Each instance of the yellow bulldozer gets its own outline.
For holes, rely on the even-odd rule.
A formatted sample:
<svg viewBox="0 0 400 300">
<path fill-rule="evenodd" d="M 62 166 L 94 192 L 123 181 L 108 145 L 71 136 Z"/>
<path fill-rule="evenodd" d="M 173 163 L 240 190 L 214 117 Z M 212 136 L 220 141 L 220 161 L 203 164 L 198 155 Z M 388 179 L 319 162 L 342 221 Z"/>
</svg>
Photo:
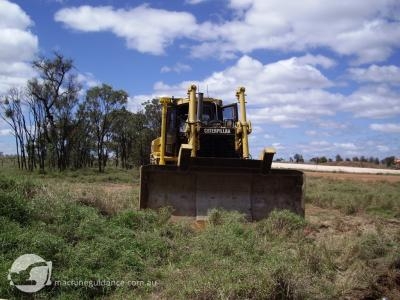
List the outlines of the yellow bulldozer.
<svg viewBox="0 0 400 300">
<path fill-rule="evenodd" d="M 164 97 L 160 98 L 162 119 L 160 136 L 151 143 L 151 164 L 142 166 L 140 172 L 140 209 L 157 209 L 167 206 L 172 207 L 174 216 L 194 217 L 200 221 L 206 219 L 210 209 L 217 208 L 237 211 L 246 215 L 249 220 L 259 220 L 267 216 L 273 209 L 286 209 L 304 216 L 303 186 L 304 186 L 303 172 L 294 170 L 270 169 L 275 152 L 274 148 L 267 148 L 263 151 L 259 160 L 251 159 L 249 149 L 248 136 L 252 131 L 251 124 L 246 117 L 245 87 L 239 87 L 236 93 L 238 103 L 223 105 L 222 100 L 208 97 L 197 91 L 196 85 L 190 85 L 187 98 Z"/>
</svg>

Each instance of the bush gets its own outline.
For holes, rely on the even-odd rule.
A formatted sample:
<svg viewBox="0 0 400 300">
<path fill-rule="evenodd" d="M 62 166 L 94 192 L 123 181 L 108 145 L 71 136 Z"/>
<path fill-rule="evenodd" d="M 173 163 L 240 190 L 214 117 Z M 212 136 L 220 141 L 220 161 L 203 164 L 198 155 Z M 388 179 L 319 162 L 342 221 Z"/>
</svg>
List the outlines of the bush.
<svg viewBox="0 0 400 300">
<path fill-rule="evenodd" d="M 289 236 L 293 234 L 300 229 L 302 229 L 306 226 L 306 222 L 304 218 L 288 210 L 275 210 L 270 213 L 268 218 L 262 221 L 257 224 L 257 230 L 261 235 L 268 236 L 275 236 L 280 235 L 285 236 Z"/>
<path fill-rule="evenodd" d="M 366 234 L 362 236 L 359 246 L 359 257 L 364 260 L 373 259 L 377 258 L 382 257 L 387 253 L 387 247 L 382 237 L 381 237 L 376 234 L 371 234 L 373 233 L 369 234 Z"/>
<path fill-rule="evenodd" d="M 113 218 L 114 223 L 120 226 L 135 230 L 148 230 L 153 228 L 157 224 L 158 218 L 157 213 L 151 210 L 146 211 L 140 210 L 135 211 L 131 210 L 126 211 L 122 212 Z"/>
<path fill-rule="evenodd" d="M 26 199 L 16 192 L 5 192 L 0 189 L 0 215 L 8 218 L 11 220 L 15 221 L 22 225 L 26 225 L 30 222 L 31 218 L 29 203 Z"/>
</svg>

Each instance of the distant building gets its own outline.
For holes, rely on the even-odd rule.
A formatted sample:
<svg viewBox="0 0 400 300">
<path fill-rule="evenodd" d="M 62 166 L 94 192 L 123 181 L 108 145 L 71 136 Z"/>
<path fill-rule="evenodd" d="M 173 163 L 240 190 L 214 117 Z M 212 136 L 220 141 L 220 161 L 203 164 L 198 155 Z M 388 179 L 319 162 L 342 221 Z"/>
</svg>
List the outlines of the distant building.
<svg viewBox="0 0 400 300">
<path fill-rule="evenodd" d="M 0 157 L 3 157 L 4 156 L 2 151 L 1 153 L 0 151 Z"/>
<path fill-rule="evenodd" d="M 395 160 L 395 165 L 400 167 L 400 158 L 396 159 Z"/>
</svg>

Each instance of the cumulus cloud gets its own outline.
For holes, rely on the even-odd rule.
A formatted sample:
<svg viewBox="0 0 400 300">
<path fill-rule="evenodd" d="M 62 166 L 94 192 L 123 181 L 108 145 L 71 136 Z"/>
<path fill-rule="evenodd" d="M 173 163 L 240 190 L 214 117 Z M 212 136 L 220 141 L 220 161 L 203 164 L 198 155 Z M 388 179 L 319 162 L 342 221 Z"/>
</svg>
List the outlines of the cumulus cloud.
<svg viewBox="0 0 400 300">
<path fill-rule="evenodd" d="M 334 157 L 333 156 L 339 153 L 343 155 L 359 155 L 363 148 L 366 148 L 351 142 L 334 142 L 323 140 L 318 141 L 314 140 L 307 143 L 299 145 L 299 149 L 301 149 L 301 152 L 305 154 L 306 156 L 310 157 L 322 155 Z"/>
<path fill-rule="evenodd" d="M 373 119 L 393 117 L 400 115 L 400 97 L 399 93 L 385 85 L 380 85 L 376 86 L 368 86 L 362 87 L 353 93 L 342 103 L 341 108 L 346 111 L 350 111 L 357 117 L 375 118 Z"/>
<path fill-rule="evenodd" d="M 163 66 L 160 71 L 162 73 L 167 73 L 171 72 L 178 73 L 187 72 L 191 70 L 192 68 L 188 65 L 181 63 L 176 63 L 175 65 L 171 66 Z"/>
<path fill-rule="evenodd" d="M 287 93 L 307 89 L 318 89 L 332 86 L 332 84 L 319 70 L 312 66 L 300 63 L 295 57 L 269 64 L 263 64 L 258 60 L 246 55 L 240 58 L 234 65 L 222 71 L 213 73 L 203 80 L 195 82 L 203 88 L 207 86 L 210 92 L 219 97 L 231 98 L 236 88 L 241 85 L 245 85 L 249 95 L 252 99 L 252 103 L 260 103 L 276 101 L 270 98 L 270 95 L 276 93 Z M 175 85 L 168 85 L 162 82 L 157 82 L 154 87 L 157 93 L 164 94 L 179 92 L 186 89 L 193 81 L 185 81 Z M 276 100 L 283 102 L 286 101 L 285 97 Z M 287 101 L 293 101 L 291 98 Z"/>
<path fill-rule="evenodd" d="M 90 88 L 101 85 L 101 82 L 95 78 L 95 77 L 92 73 L 88 72 L 84 72 L 86 73 L 78 73 L 76 79 L 85 89 Z"/>
<path fill-rule="evenodd" d="M 269 123 L 279 124 L 283 127 L 294 127 L 302 122 L 313 119 L 317 120 L 322 116 L 331 116 L 335 114 L 333 107 L 337 107 L 342 98 L 341 95 L 327 92 L 323 89 L 333 85 L 318 69 L 311 65 L 305 63 L 295 57 L 268 64 L 264 64 L 250 56 L 244 55 L 234 65 L 218 72 L 213 73 L 200 81 L 186 81 L 173 85 L 160 82 L 155 83 L 152 97 L 157 96 L 186 96 L 187 87 L 194 82 L 198 86 L 199 90 L 204 92 L 207 90 L 210 96 L 223 99 L 227 102 L 236 102 L 235 93 L 238 86 L 246 86 L 248 116 L 255 125 Z"/>
<path fill-rule="evenodd" d="M 400 133 L 400 124 L 390 123 L 386 123 L 382 124 L 372 123 L 374 124 L 370 124 L 370 128 L 373 130 L 382 132 L 387 133 Z"/>
<path fill-rule="evenodd" d="M 143 106 L 142 105 L 143 103 L 156 97 L 155 95 L 150 95 L 142 94 L 140 95 L 135 95 L 131 97 L 128 97 L 127 109 L 135 113 L 143 110 Z"/>
<path fill-rule="evenodd" d="M 400 23 L 398 18 L 392 17 L 399 14 L 400 8 L 396 0 L 380 0 L 366 3 L 362 0 L 355 0 L 350 2 L 334 1 L 300 1 L 289 3 L 276 0 L 268 1 L 259 0 L 237 1 L 232 0 L 230 6 L 234 9 L 245 10 L 244 14 L 239 14 L 240 18 L 229 20 L 222 24 L 217 24 L 213 26 L 211 38 L 205 42 L 207 47 L 203 49 L 194 46 L 195 55 L 204 54 L 215 55 L 215 53 L 222 52 L 221 57 L 231 56 L 235 52 L 249 53 L 254 50 L 261 49 L 275 49 L 291 51 L 312 49 L 316 47 L 327 47 L 340 54 L 344 55 L 355 56 L 354 62 L 359 64 L 376 61 L 383 61 L 391 54 L 394 48 L 400 46 Z"/>
<path fill-rule="evenodd" d="M 365 2 L 364 0 L 342 1 L 293 1 L 289 3 L 277 0 L 230 0 L 227 5 L 232 11 L 231 16 L 219 22 L 205 21 L 200 24 L 192 13 L 150 8 L 147 4 L 129 9 L 118 9 L 108 6 L 83 6 L 60 9 L 55 15 L 55 20 L 63 23 L 70 28 L 87 32 L 109 31 L 125 39 L 128 47 L 144 53 L 163 54 L 166 47 L 178 39 L 187 38 L 196 42 L 191 48 L 191 55 L 195 57 L 216 56 L 223 59 L 231 59 L 244 54 L 250 54 L 253 50 L 268 49 L 290 51 L 307 51 L 320 47 L 328 48 L 342 55 L 354 56 L 354 62 L 359 64 L 377 61 L 383 61 L 389 57 L 395 48 L 400 46 L 400 20 L 394 16 L 400 15 L 400 7 L 397 0 L 380 0 Z M 332 62 L 322 57 L 316 58 L 304 57 L 305 60 L 310 59 L 324 67 L 330 67 Z M 196 4 L 204 0 L 191 0 L 187 3 Z"/>
<path fill-rule="evenodd" d="M 336 65 L 336 62 L 332 59 L 322 55 L 316 55 L 306 54 L 305 56 L 299 57 L 297 59 L 299 63 L 304 64 L 308 64 L 314 66 L 320 66 L 324 68 L 330 68 Z"/>
<path fill-rule="evenodd" d="M 28 62 L 33 58 L 38 49 L 38 38 L 28 30 L 34 24 L 29 16 L 17 5 L 5 0 L 0 1 L 0 94 L 7 92 L 10 88 L 24 85 L 27 79 L 31 78 L 34 73 Z"/>
<path fill-rule="evenodd" d="M 394 65 L 380 66 L 373 64 L 366 68 L 350 68 L 348 71 L 350 78 L 360 82 L 384 83 L 392 84 L 396 84 L 396 85 L 400 84 L 400 68 Z"/>
<path fill-rule="evenodd" d="M 157 55 L 163 54 L 165 48 L 169 45 L 177 38 L 184 37 L 192 34 L 196 27 L 196 20 L 192 14 L 184 12 L 178 12 L 152 8 L 147 5 L 142 5 L 132 9 L 115 9 L 110 6 L 101 6 L 97 7 L 85 6 L 66 8 L 62 9 L 55 14 L 55 20 L 63 23 L 68 27 L 77 30 L 88 32 L 110 31 L 119 37 L 124 38 L 128 48 L 134 49 L 143 53 L 149 53 Z"/>
</svg>

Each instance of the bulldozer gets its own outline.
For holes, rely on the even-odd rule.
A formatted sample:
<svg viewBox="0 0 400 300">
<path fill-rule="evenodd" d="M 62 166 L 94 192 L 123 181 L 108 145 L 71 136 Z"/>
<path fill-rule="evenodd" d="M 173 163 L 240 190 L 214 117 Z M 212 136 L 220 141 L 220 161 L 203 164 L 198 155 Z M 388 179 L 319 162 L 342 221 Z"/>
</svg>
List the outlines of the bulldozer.
<svg viewBox="0 0 400 300">
<path fill-rule="evenodd" d="M 188 87 L 187 98 L 161 97 L 161 132 L 159 137 L 151 142 L 150 164 L 141 166 L 140 173 L 140 190 L 139 201 L 140 209 L 159 209 L 165 206 L 172 207 L 174 216 L 194 217 L 198 221 L 205 221 L 211 209 L 218 208 L 237 211 L 245 215 L 248 220 L 255 221 L 265 218 L 275 209 L 287 209 L 304 217 L 304 176 L 300 170 L 271 169 L 275 148 L 265 148 L 258 159 L 252 159 L 249 150 L 249 136 L 252 131 L 251 122 L 247 120 L 245 87 L 239 87 L 236 92 L 237 102 L 225 106 L 221 99 L 205 97 L 203 93 L 197 92 L 196 84 Z"/>
</svg>

